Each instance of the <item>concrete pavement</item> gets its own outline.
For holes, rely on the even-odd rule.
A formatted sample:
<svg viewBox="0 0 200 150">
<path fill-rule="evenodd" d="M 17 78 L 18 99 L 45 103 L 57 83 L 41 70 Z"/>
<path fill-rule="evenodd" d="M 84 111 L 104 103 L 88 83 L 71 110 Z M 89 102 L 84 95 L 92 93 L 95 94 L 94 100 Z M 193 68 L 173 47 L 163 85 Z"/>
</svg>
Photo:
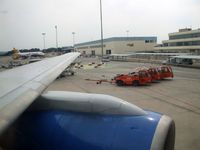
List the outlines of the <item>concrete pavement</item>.
<svg viewBox="0 0 200 150">
<path fill-rule="evenodd" d="M 127 73 L 137 67 L 155 65 L 153 64 L 144 63 L 128 62 L 109 62 L 101 68 L 76 69 L 76 76 L 70 76 L 57 80 L 51 84 L 47 90 L 55 90 L 74 91 L 92 93 L 100 93 L 112 95 L 121 98 L 142 108 L 148 110 L 159 112 L 167 115 L 171 117 L 175 120 L 176 126 L 176 139 L 175 150 L 196 150 L 200 149 L 200 82 L 200 70 L 192 68 L 173 67 L 174 72 L 175 76 L 174 79 L 168 79 L 154 83 L 150 85 L 146 86 L 135 87 L 129 86 L 119 87 L 115 85 L 108 83 L 97 84 L 93 81 L 86 81 L 87 78 L 94 79 L 111 79 L 114 75 L 122 73 Z M 91 58 L 82 60 L 83 64 L 87 64 L 89 62 L 98 62 L 99 60 Z"/>
</svg>

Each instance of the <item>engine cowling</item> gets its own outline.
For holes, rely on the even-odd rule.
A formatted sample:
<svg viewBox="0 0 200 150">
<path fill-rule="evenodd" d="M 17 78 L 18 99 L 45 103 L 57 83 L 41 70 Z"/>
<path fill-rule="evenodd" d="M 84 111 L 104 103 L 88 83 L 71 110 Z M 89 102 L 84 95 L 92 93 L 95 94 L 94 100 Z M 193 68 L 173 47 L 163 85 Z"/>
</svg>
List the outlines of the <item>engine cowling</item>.
<svg viewBox="0 0 200 150">
<path fill-rule="evenodd" d="M 34 102 L 20 117 L 0 138 L 0 143 L 3 149 L 73 149 L 77 150 L 81 149 L 94 150 L 119 150 L 123 149 L 128 150 L 136 149 L 141 150 L 170 150 L 174 149 L 175 133 L 175 126 L 174 122 L 170 117 L 157 113 L 149 111 L 145 111 L 134 105 L 126 102 L 118 98 L 106 95 L 96 94 L 77 93 L 73 92 L 52 91 L 43 95 Z"/>
</svg>

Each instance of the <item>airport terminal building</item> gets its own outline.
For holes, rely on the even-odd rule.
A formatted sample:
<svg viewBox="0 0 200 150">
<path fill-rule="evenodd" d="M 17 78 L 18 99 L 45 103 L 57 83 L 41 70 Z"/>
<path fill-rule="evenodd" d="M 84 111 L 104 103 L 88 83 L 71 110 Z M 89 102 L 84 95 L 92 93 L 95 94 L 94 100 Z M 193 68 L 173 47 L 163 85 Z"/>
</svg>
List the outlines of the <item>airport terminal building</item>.
<svg viewBox="0 0 200 150">
<path fill-rule="evenodd" d="M 103 53 L 104 55 L 115 54 L 119 54 L 137 52 L 146 52 L 153 51 L 155 46 L 157 42 L 157 37 L 151 36 L 153 37 L 116 37 L 108 38 L 103 40 Z M 76 44 L 75 46 L 75 50 L 81 52 L 83 56 L 84 55 L 93 56 L 97 55 L 101 55 L 101 40 L 95 40 L 97 41 L 93 41 L 82 43 Z"/>
<path fill-rule="evenodd" d="M 155 47 L 154 49 L 160 52 L 174 52 L 189 53 L 200 54 L 200 29 L 193 30 L 190 28 L 186 28 L 184 29 L 179 29 L 179 32 L 169 33 L 169 40 L 166 40 L 162 41 L 162 44 Z"/>
</svg>

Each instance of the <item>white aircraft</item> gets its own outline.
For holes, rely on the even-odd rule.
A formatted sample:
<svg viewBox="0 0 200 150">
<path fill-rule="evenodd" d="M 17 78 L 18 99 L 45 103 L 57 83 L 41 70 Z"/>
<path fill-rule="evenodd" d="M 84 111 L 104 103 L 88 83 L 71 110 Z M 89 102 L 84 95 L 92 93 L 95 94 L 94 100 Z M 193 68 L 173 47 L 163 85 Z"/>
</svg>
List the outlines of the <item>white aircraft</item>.
<svg viewBox="0 0 200 150">
<path fill-rule="evenodd" d="M 43 92 L 48 86 L 52 82 L 81 54 L 74 52 L 52 58 L 49 58 L 44 60 L 5 71 L 0 73 L 0 149 L 10 150 L 23 149 L 47 149 L 56 150 L 73 149 L 80 150 L 84 149 L 91 150 L 116 150 L 127 149 L 160 150 L 164 149 L 166 150 L 174 148 L 175 132 L 175 127 L 174 122 L 170 117 L 154 112 L 142 110 L 141 108 L 115 97 L 101 94 L 91 94 L 74 92 L 58 91 L 50 91 L 44 94 Z"/>
<path fill-rule="evenodd" d="M 23 52 L 19 52 L 14 54 L 20 55 L 18 56 L 20 57 L 26 58 L 31 57 L 44 57 L 44 53 L 42 52 L 25 52 L 21 53 Z"/>
<path fill-rule="evenodd" d="M 19 52 L 18 54 L 21 56 L 39 56 L 44 57 L 45 54 L 42 52 Z"/>
<path fill-rule="evenodd" d="M 13 51 L 13 58 L 16 59 L 21 58 L 19 57 L 23 58 L 34 57 L 32 56 L 39 57 L 43 57 L 46 55 L 44 53 L 39 51 L 35 52 L 21 52 L 18 50 L 14 48 L 13 47 L 12 53 Z"/>
</svg>

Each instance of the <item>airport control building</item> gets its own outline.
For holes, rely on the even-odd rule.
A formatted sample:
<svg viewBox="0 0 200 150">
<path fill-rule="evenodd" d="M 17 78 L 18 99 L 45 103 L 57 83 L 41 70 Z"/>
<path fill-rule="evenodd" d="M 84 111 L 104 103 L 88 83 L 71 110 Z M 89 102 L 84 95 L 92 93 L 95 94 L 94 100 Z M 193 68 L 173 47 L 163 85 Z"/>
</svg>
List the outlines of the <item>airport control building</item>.
<svg viewBox="0 0 200 150">
<path fill-rule="evenodd" d="M 160 52 L 172 52 L 189 53 L 200 54 L 200 29 L 193 30 L 190 28 L 186 28 L 184 29 L 179 29 L 179 32 L 169 33 L 169 40 L 166 40 L 162 41 L 162 44 L 156 46 L 154 49 Z"/>
<path fill-rule="evenodd" d="M 103 40 L 103 53 L 104 55 L 113 54 L 119 54 L 137 52 L 146 52 L 153 51 L 155 46 L 157 42 L 157 37 L 151 36 L 153 37 L 116 37 L 108 38 Z M 82 43 L 76 44 L 75 46 L 75 50 L 80 52 L 84 55 L 93 56 L 97 55 L 101 55 L 101 40 L 95 40 L 97 41 L 93 41 Z"/>
</svg>

